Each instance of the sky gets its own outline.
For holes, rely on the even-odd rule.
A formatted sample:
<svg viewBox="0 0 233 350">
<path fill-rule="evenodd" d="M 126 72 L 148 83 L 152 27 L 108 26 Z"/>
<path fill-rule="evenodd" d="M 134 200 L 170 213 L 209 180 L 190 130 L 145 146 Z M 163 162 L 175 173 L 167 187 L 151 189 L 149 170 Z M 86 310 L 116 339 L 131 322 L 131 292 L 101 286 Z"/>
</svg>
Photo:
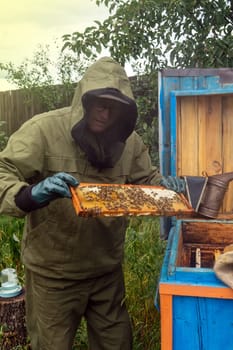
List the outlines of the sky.
<svg viewBox="0 0 233 350">
<path fill-rule="evenodd" d="M 95 0 L 4 0 L 0 0 L 0 62 L 4 63 L 11 62 L 15 65 L 21 64 L 25 58 L 30 58 L 40 45 L 48 45 L 51 47 L 58 38 L 58 40 L 65 34 L 70 34 L 76 31 L 83 32 L 85 28 L 94 24 L 94 20 L 102 21 L 109 16 L 109 10 L 103 5 L 97 6 Z M 7 90 L 15 87 L 6 82 L 0 70 L 0 91 Z"/>
</svg>

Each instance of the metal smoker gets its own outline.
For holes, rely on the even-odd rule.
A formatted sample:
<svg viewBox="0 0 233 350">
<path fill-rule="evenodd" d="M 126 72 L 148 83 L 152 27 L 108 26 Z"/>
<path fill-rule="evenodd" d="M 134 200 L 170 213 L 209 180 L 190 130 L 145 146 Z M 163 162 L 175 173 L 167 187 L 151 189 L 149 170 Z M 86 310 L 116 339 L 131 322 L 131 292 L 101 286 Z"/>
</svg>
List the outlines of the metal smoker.
<svg viewBox="0 0 233 350">
<path fill-rule="evenodd" d="M 220 174 L 207 177 L 193 177 L 191 176 L 185 177 L 186 183 L 186 187 L 189 200 L 196 212 L 206 217 L 212 218 L 216 218 L 223 201 L 226 192 L 228 188 L 229 182 L 233 180 L 233 172 L 227 172 L 229 173 Z"/>
</svg>

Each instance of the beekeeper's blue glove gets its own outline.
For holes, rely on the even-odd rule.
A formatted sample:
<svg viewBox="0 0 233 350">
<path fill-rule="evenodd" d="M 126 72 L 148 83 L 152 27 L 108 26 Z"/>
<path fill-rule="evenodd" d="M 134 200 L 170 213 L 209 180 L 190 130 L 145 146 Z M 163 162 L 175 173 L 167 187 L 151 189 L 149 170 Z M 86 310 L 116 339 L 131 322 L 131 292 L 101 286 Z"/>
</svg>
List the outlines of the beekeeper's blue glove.
<svg viewBox="0 0 233 350">
<path fill-rule="evenodd" d="M 32 187 L 31 192 L 31 196 L 34 201 L 40 204 L 42 204 L 48 202 L 52 200 L 60 197 L 64 197 L 71 198 L 71 193 L 69 187 L 70 186 L 76 187 L 79 183 L 76 178 L 64 172 L 60 172 L 48 178 L 47 178 L 39 183 Z"/>
<path fill-rule="evenodd" d="M 168 189 L 172 190 L 178 193 L 185 193 L 186 188 L 185 184 L 185 180 L 180 177 L 167 176 L 163 176 L 160 181 L 160 185 L 167 188 Z"/>
</svg>

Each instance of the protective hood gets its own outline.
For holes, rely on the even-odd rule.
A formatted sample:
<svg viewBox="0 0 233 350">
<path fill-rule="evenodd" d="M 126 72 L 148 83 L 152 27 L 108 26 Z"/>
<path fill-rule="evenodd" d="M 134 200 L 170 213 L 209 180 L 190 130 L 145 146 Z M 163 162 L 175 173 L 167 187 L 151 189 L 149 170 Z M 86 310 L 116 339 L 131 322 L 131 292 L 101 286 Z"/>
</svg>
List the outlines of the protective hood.
<svg viewBox="0 0 233 350">
<path fill-rule="evenodd" d="M 119 160 L 124 149 L 125 142 L 130 135 L 134 130 L 137 118 L 137 108 L 133 96 L 129 80 L 124 69 L 116 62 L 110 58 L 102 58 L 89 67 L 82 79 L 77 86 L 72 105 L 72 119 L 76 120 L 71 131 L 73 137 L 76 142 L 86 154 L 90 162 L 95 166 L 99 168 L 105 168 L 114 167 L 115 163 Z M 88 129 L 87 122 L 87 113 L 88 107 L 92 104 L 93 100 L 101 98 L 115 100 L 117 111 L 119 116 L 112 126 L 100 134 L 94 134 Z"/>
</svg>

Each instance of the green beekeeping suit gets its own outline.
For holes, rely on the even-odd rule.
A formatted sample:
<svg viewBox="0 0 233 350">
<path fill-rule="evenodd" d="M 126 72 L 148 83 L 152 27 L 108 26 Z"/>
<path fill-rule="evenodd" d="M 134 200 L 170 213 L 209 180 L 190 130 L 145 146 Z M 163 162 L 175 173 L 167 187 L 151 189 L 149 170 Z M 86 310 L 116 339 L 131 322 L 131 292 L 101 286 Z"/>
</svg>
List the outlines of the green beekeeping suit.
<svg viewBox="0 0 233 350">
<path fill-rule="evenodd" d="M 7 146 L 0 154 L 0 213 L 17 217 L 25 217 L 25 225 L 22 243 L 22 260 L 27 270 L 36 275 L 54 282 L 65 281 L 83 281 L 97 278 L 116 270 L 122 263 L 125 234 L 127 222 L 126 217 L 94 217 L 90 218 L 78 217 L 75 213 L 72 202 L 69 198 L 59 198 L 40 208 L 24 210 L 17 205 L 15 199 L 20 191 L 33 185 L 50 176 L 59 172 L 65 172 L 72 175 L 81 182 L 89 183 L 134 184 L 158 184 L 160 176 L 156 168 L 152 167 L 148 151 L 138 134 L 132 130 L 137 117 L 130 115 L 130 109 L 125 113 L 115 128 L 126 135 L 118 140 L 113 129 L 107 139 L 110 151 L 110 163 L 104 163 L 101 149 L 102 143 L 91 142 L 95 157 L 88 154 L 89 144 L 85 147 L 85 141 L 89 142 L 89 135 L 80 138 L 80 134 L 83 130 L 82 124 L 85 119 L 85 103 L 88 103 L 88 98 L 84 101 L 84 96 L 89 96 L 87 92 L 102 89 L 114 89 L 125 97 L 127 101 L 134 101 L 129 81 L 123 68 L 116 62 L 110 58 L 104 56 L 89 67 L 77 86 L 71 106 L 48 112 L 35 116 L 22 125 L 10 138 Z M 115 150 L 117 155 L 116 159 L 112 156 Z M 93 158 L 98 159 L 95 163 Z M 95 350 L 99 348 L 96 344 Z M 43 349 L 43 346 L 37 348 Z"/>
<path fill-rule="evenodd" d="M 38 115 L 27 122 L 10 138 L 7 148 L 0 154 L 0 173 L 1 213 L 16 216 L 24 216 L 25 212 L 20 211 L 15 204 L 14 198 L 19 189 L 29 183 L 37 181 L 57 172 L 64 170 L 78 178 L 80 182 L 115 183 L 131 183 L 135 184 L 150 183 L 157 183 L 158 177 L 157 171 L 152 168 L 146 147 L 143 144 L 139 136 L 134 131 L 127 140 L 124 151 L 120 159 L 114 167 L 100 170 L 90 164 L 85 154 L 75 143 L 71 136 L 71 130 L 75 123 L 83 117 L 81 98 L 86 91 L 100 87 L 111 86 L 118 88 L 126 95 L 132 98 L 132 94 L 129 81 L 121 67 L 109 58 L 102 58 L 89 68 L 77 87 L 71 108 L 65 108 Z M 126 221 L 124 217 L 116 218 L 80 218 L 76 216 L 70 199 L 60 199 L 50 203 L 47 207 L 32 212 L 27 215 L 22 247 L 23 263 L 32 270 L 46 276 L 72 278 L 87 278 L 110 271 L 117 264 L 121 263 Z"/>
</svg>

